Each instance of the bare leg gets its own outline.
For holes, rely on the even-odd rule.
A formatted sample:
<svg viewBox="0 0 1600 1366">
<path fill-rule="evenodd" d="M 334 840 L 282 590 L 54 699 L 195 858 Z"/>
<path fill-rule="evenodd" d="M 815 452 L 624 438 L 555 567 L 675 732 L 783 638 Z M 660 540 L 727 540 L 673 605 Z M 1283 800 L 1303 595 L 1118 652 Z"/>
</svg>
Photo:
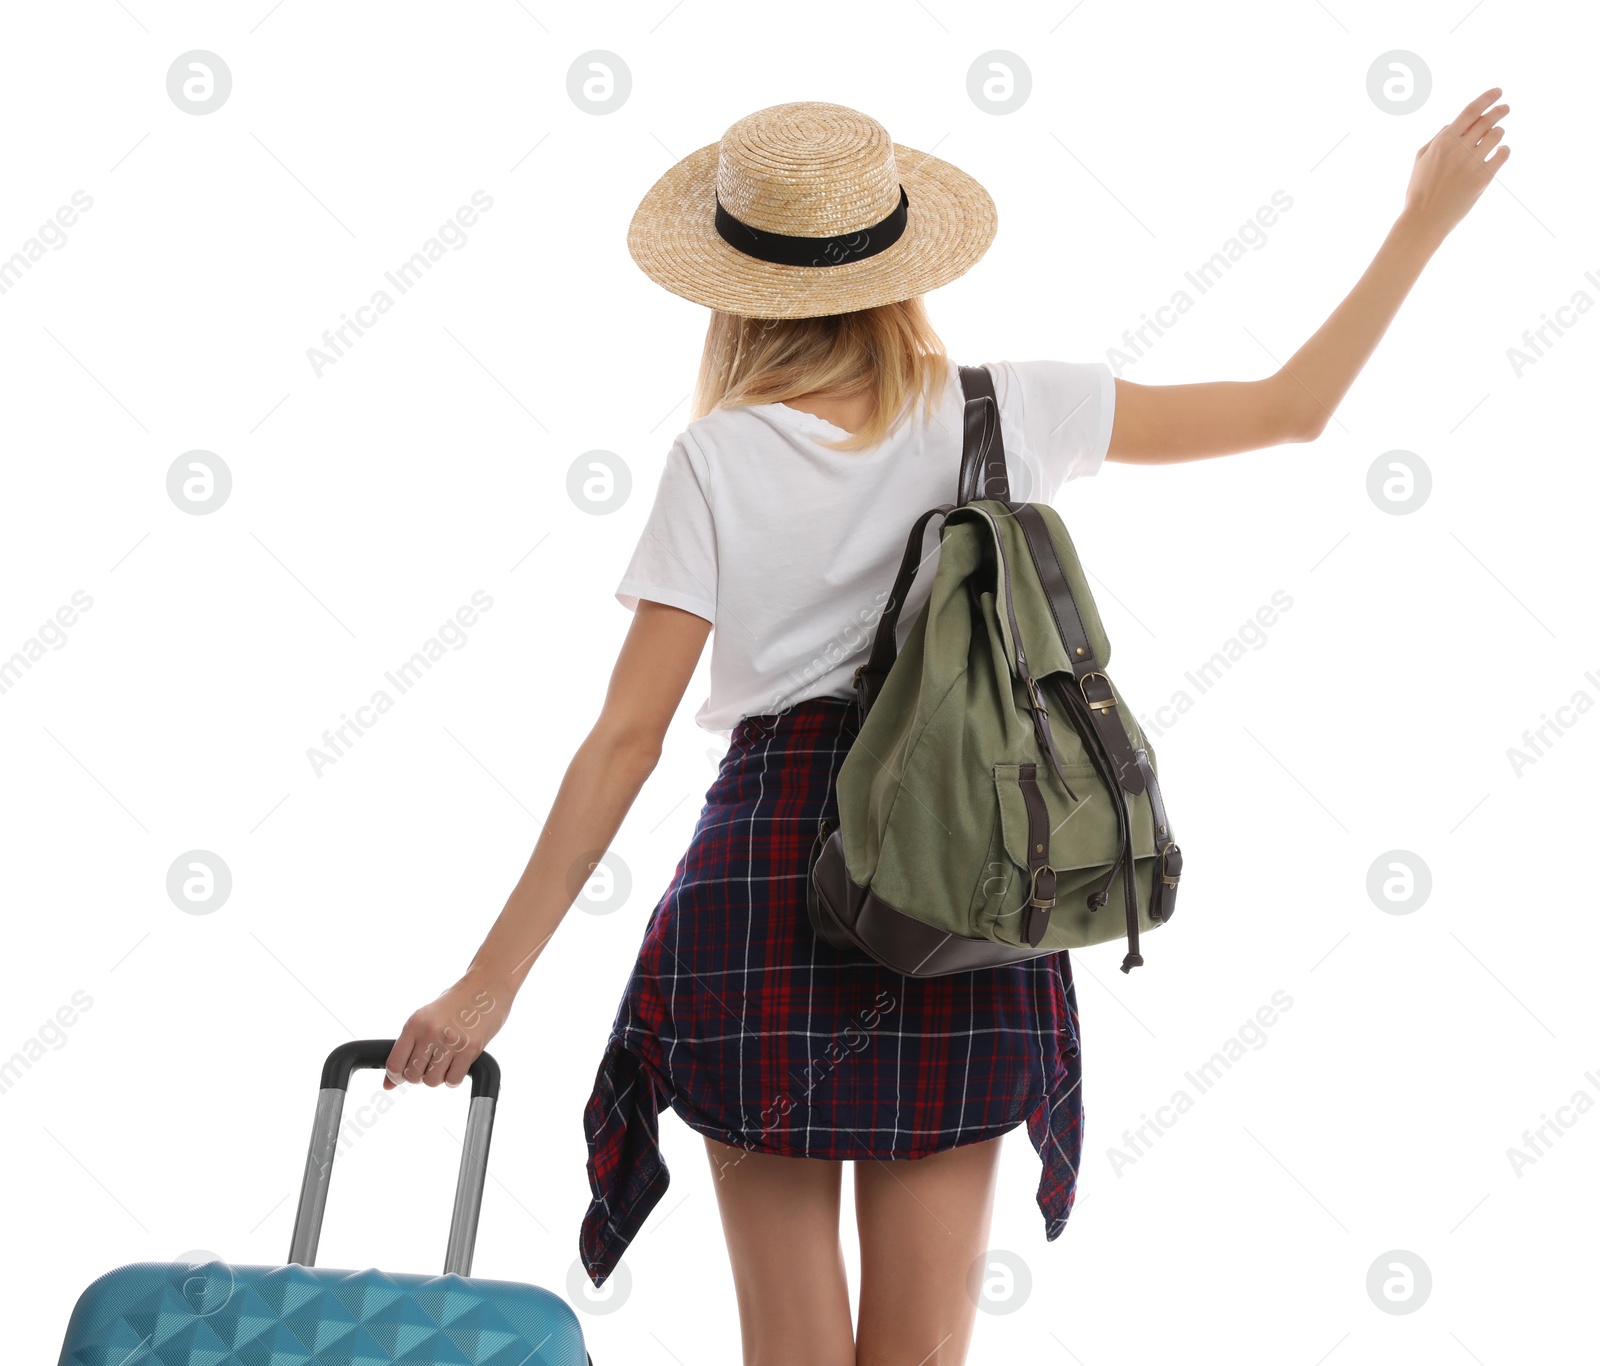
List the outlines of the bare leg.
<svg viewBox="0 0 1600 1366">
<path fill-rule="evenodd" d="M 704 1135 L 733 1272 L 740 1319 L 744 1366 L 853 1366 L 855 1358 L 849 1295 L 839 1231 L 842 1162 L 750 1152 Z"/>
<path fill-rule="evenodd" d="M 861 1250 L 861 1285 L 855 1366 L 963 1366 L 977 1309 L 967 1286 L 968 1269 L 986 1248 L 993 1206 L 1001 1137 L 910 1160 L 855 1162 L 856 1208 Z"/>
</svg>

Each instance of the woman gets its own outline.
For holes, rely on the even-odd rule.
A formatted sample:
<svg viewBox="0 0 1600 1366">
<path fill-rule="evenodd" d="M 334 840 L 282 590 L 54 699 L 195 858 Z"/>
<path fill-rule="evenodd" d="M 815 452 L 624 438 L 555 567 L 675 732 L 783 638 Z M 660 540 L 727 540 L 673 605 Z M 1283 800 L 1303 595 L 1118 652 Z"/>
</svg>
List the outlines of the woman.
<svg viewBox="0 0 1600 1366">
<path fill-rule="evenodd" d="M 894 143 L 876 121 L 840 105 L 806 102 L 759 110 L 671 169 L 643 199 L 629 229 L 630 252 L 652 279 L 713 311 L 690 424 L 671 447 L 648 522 L 615 595 L 635 612 L 596 724 L 576 751 L 524 873 L 462 979 L 409 1018 L 389 1058 L 387 1080 L 456 1085 L 505 1020 L 513 999 L 647 779 L 714 622 L 710 691 L 695 720 L 730 741 L 688 849 L 651 917 L 584 1114 L 593 1201 L 579 1243 L 592 1281 L 600 1285 L 667 1186 L 655 1119 L 664 1102 L 704 1136 L 733 1267 L 746 1363 L 963 1363 L 975 1314 L 974 1271 L 986 1247 L 1001 1137 L 1024 1121 L 1044 1166 L 1038 1201 L 1053 1239 L 1070 1211 L 1082 1140 L 1076 1004 L 1067 953 L 941 978 L 909 979 L 817 939 L 804 911 L 807 859 L 818 819 L 833 808 L 832 779 L 855 731 L 850 676 L 864 654 L 912 519 L 956 494 L 962 393 L 919 297 L 965 272 L 985 251 L 996 228 L 991 198 L 956 167 Z M 1014 496 L 1036 502 L 1108 460 L 1163 464 L 1316 439 L 1428 260 L 1508 157 L 1491 88 L 1419 150 L 1401 211 L 1371 265 L 1324 325 L 1276 374 L 1262 380 L 1149 387 L 1113 377 L 1105 364 L 991 363 Z M 838 1225 L 842 1162 L 853 1159 L 860 1252 L 860 1322 L 852 1324 Z M 901 617 L 907 630 L 929 589 L 922 573 Z"/>
</svg>

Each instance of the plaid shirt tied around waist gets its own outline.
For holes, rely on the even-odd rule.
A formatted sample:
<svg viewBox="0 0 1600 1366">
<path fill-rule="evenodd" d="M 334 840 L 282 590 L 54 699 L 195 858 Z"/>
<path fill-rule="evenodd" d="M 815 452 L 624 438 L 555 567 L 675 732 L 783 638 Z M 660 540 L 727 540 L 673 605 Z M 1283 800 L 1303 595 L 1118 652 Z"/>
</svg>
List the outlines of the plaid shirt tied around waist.
<svg viewBox="0 0 1600 1366">
<path fill-rule="evenodd" d="M 1071 1211 L 1082 1148 L 1078 1010 L 1066 951 L 1011 965 L 924 979 L 910 978 L 818 939 L 805 911 L 808 859 L 821 817 L 836 814 L 832 782 L 856 730 L 854 700 L 819 696 L 779 713 L 745 717 L 736 725 L 685 854 L 650 917 L 583 1113 L 592 1201 L 580 1228 L 580 1253 L 593 1285 L 601 1286 L 669 1185 L 658 1141 L 658 1114 L 667 1104 L 695 1131 L 752 1151 L 827 1159 L 911 1159 L 1002 1134 L 1024 1122 L 1043 1167 L 1037 1198 L 1049 1241 L 1059 1236 Z"/>
</svg>

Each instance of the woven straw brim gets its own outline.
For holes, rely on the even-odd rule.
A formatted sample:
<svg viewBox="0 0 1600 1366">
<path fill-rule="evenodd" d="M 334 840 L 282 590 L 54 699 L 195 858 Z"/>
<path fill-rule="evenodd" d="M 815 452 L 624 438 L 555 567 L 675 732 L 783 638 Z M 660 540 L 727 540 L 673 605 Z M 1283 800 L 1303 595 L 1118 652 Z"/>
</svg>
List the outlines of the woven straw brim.
<svg viewBox="0 0 1600 1366">
<path fill-rule="evenodd" d="M 628 229 L 628 248 L 634 260 L 651 279 L 682 298 L 731 314 L 760 318 L 802 318 L 853 311 L 918 296 L 956 279 L 980 259 L 995 237 L 998 213 L 991 197 L 976 180 L 950 163 L 897 143 L 893 145 L 898 177 L 907 194 L 907 227 L 898 241 L 876 255 L 833 267 L 792 266 L 760 260 L 735 249 L 717 233 L 714 222 L 719 143 L 711 143 L 687 156 L 662 175 L 639 204 Z"/>
</svg>

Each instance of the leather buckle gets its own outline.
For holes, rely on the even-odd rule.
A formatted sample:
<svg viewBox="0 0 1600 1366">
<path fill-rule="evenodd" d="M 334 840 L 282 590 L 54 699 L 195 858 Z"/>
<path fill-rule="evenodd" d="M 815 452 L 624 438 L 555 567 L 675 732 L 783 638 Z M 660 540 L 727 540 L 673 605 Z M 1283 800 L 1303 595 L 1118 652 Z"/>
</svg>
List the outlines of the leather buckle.
<svg viewBox="0 0 1600 1366">
<path fill-rule="evenodd" d="M 1053 892 L 1049 899 L 1041 899 L 1038 894 L 1038 880 L 1041 873 L 1048 873 L 1054 878 L 1056 870 L 1045 863 L 1033 868 L 1030 879 L 1029 898 L 1024 904 L 1022 914 L 1023 939 L 1031 947 L 1037 947 L 1048 927 L 1049 915 L 1055 903 Z"/>
<path fill-rule="evenodd" d="M 1161 862 L 1160 875 L 1162 883 L 1169 886 L 1174 886 L 1178 885 L 1182 865 L 1181 852 L 1176 844 L 1170 841 L 1160 850 Z M 1169 873 L 1170 855 L 1176 855 L 1177 863 L 1177 870 Z"/>
<path fill-rule="evenodd" d="M 1049 872 L 1052 876 L 1058 871 L 1046 864 L 1041 864 L 1032 871 L 1030 879 L 1028 906 L 1046 910 L 1053 908 L 1056 899 L 1053 894 L 1047 899 L 1040 899 L 1038 892 L 1038 879 L 1041 873 Z"/>
<path fill-rule="evenodd" d="M 1107 675 L 1099 670 L 1092 670 L 1080 676 L 1077 680 L 1080 692 L 1088 705 L 1104 714 L 1108 713 L 1110 708 L 1116 705 L 1116 700 Z M 1105 683 L 1108 696 L 1102 700 L 1090 698 L 1087 686 L 1088 680 L 1099 676 Z"/>
</svg>

